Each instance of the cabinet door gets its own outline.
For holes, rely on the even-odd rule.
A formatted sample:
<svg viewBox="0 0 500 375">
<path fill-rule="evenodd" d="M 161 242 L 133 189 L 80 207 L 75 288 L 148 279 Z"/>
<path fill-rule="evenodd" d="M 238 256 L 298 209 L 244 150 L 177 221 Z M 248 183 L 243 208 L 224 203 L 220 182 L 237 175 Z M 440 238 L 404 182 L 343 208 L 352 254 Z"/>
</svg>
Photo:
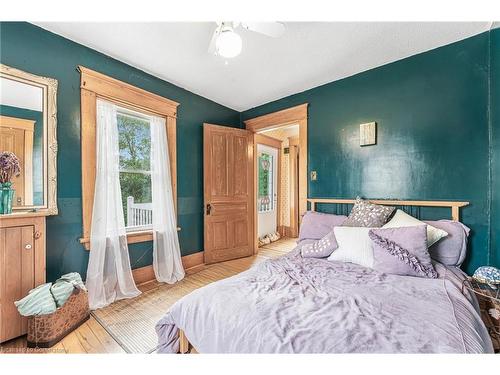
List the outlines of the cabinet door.
<svg viewBox="0 0 500 375">
<path fill-rule="evenodd" d="M 21 226 L 19 227 L 9 227 L 0 229 L 0 343 L 27 333 L 27 319 L 20 316 L 13 302 L 24 297 L 35 285 L 34 274 L 35 276 L 35 265 L 34 226 Z"/>
</svg>

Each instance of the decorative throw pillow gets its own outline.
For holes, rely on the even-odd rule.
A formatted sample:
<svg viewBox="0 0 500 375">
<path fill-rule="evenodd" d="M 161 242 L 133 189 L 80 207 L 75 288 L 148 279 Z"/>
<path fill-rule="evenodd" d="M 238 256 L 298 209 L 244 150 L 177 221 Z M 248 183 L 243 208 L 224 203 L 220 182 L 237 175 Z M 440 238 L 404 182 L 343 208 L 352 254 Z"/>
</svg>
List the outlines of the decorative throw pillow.
<svg viewBox="0 0 500 375">
<path fill-rule="evenodd" d="M 335 227 L 333 230 L 338 246 L 336 250 L 328 257 L 328 260 L 355 263 L 370 268 L 373 266 L 373 251 L 371 245 L 371 241 L 367 233 L 373 228 L 355 227 L 346 227 L 342 226 L 340 227 Z"/>
<path fill-rule="evenodd" d="M 341 226 L 356 227 L 369 227 L 374 228 L 381 227 L 388 221 L 395 209 L 395 207 L 378 205 L 357 197 L 354 205 L 346 221 Z"/>
<path fill-rule="evenodd" d="M 299 242 L 308 239 L 318 240 L 321 239 L 330 232 L 332 231 L 334 226 L 340 226 L 348 218 L 344 215 L 336 215 L 317 212 L 312 211 L 308 211 L 303 215 L 300 229 L 299 238 Z"/>
<path fill-rule="evenodd" d="M 324 258 L 329 256 L 337 247 L 337 242 L 333 230 L 321 239 L 313 242 L 304 244 L 301 248 L 301 253 L 303 258 Z"/>
<path fill-rule="evenodd" d="M 381 228 L 388 228 L 407 227 L 412 226 L 425 225 L 425 223 L 407 214 L 403 210 L 398 209 L 392 219 L 386 224 Z M 448 235 L 446 231 L 437 228 L 431 225 L 427 224 L 427 242 L 427 246 L 430 247 L 442 238 Z"/>
<path fill-rule="evenodd" d="M 403 275 L 432 278 L 437 278 L 438 276 L 431 262 L 431 259 L 427 249 L 427 234 L 425 225 L 397 228 L 375 229 L 370 230 L 368 235 L 372 242 L 373 254 L 374 259 L 373 268 L 381 272 L 390 274 Z"/>
</svg>

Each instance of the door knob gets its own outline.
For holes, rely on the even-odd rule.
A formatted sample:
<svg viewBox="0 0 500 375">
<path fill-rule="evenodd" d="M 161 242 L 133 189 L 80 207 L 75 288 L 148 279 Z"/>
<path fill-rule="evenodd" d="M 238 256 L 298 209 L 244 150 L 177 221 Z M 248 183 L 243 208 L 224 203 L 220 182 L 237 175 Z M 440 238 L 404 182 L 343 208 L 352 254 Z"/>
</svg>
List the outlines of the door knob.
<svg viewBox="0 0 500 375">
<path fill-rule="evenodd" d="M 31 250 L 32 249 L 32 245 L 30 244 L 26 244 L 25 247 L 26 250 Z"/>
</svg>

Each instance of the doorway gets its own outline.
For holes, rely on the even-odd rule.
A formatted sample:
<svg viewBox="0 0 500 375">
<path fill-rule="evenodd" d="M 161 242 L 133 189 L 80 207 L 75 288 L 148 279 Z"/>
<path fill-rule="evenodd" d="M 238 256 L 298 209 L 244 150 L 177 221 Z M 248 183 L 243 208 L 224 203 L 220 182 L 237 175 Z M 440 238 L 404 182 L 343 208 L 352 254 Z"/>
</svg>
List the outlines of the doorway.
<svg viewBox="0 0 500 375">
<path fill-rule="evenodd" d="M 299 167 L 299 124 L 291 124 L 261 131 L 254 136 L 257 147 L 257 220 L 259 244 L 261 245 L 269 243 L 265 236 L 269 237 L 270 242 L 273 242 L 281 237 L 289 237 L 293 238 L 298 236 L 298 225 L 299 221 L 298 198 L 299 181 L 298 177 Z"/>
<path fill-rule="evenodd" d="M 264 232 L 259 230 L 259 180 L 258 145 L 264 137 L 267 140 L 272 139 L 279 142 L 275 148 L 279 149 L 276 170 L 277 181 L 276 200 L 276 230 L 280 236 L 293 237 L 298 236 L 301 215 L 307 210 L 307 108 L 309 104 L 305 103 L 297 106 L 244 121 L 246 129 L 254 133 L 254 174 L 255 178 L 254 189 L 255 206 L 254 221 L 255 225 L 254 238 L 255 242 L 254 246 L 255 252 L 258 252 L 260 238 Z"/>
<path fill-rule="evenodd" d="M 264 245 L 279 239 L 278 231 L 278 227 L 280 216 L 279 203 L 278 198 L 280 194 L 280 187 L 281 141 L 267 136 L 256 134 L 257 170 L 256 206 L 257 214 L 257 233 L 259 240 L 259 245 Z"/>
</svg>

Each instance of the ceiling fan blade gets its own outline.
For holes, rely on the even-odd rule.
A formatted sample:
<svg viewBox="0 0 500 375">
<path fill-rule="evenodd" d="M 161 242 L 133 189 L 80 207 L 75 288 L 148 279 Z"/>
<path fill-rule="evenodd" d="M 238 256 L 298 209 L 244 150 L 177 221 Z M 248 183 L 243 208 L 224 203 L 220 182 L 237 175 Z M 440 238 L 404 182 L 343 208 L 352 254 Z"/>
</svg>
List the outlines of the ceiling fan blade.
<svg viewBox="0 0 500 375">
<path fill-rule="evenodd" d="M 241 26 L 248 30 L 256 32 L 272 37 L 276 38 L 282 36 L 285 31 L 285 27 L 283 23 L 277 22 L 241 22 Z"/>
<path fill-rule="evenodd" d="M 213 33 L 212 37 L 209 44 L 208 51 L 211 54 L 216 54 L 216 40 L 221 31 L 221 29 L 222 23 L 217 23 L 217 26 Z"/>
</svg>

